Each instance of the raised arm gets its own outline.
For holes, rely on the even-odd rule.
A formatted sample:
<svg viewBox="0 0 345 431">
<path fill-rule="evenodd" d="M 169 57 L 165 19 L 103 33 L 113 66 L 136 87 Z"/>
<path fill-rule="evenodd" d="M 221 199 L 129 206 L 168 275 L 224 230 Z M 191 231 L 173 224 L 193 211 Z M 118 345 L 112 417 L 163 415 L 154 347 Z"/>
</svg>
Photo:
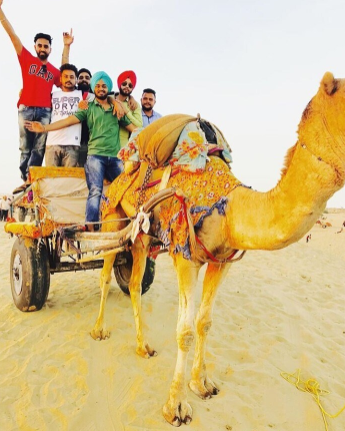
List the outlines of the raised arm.
<svg viewBox="0 0 345 431">
<path fill-rule="evenodd" d="M 40 122 L 24 121 L 24 126 L 29 130 L 32 132 L 37 133 L 46 133 L 46 132 L 58 130 L 78 123 L 81 121 L 74 115 L 71 115 L 65 119 L 46 125 L 41 124 Z"/>
<path fill-rule="evenodd" d="M 69 59 L 70 47 L 74 40 L 73 34 L 73 30 L 71 29 L 70 33 L 66 32 L 63 33 L 63 40 L 64 46 L 63 50 L 62 57 L 61 65 L 68 63 L 69 63 Z"/>
<path fill-rule="evenodd" d="M 7 19 L 2 9 L 3 0 L 0 0 L 0 21 L 3 27 L 9 36 L 11 40 L 16 51 L 17 55 L 20 55 L 22 51 L 23 46 L 20 39 L 19 38 L 16 34 L 12 26 Z"/>
</svg>

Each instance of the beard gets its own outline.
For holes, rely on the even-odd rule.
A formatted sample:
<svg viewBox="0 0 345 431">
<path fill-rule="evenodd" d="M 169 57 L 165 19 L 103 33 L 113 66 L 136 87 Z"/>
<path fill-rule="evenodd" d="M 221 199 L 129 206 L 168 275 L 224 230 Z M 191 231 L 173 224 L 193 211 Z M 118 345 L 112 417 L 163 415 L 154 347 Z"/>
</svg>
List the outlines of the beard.
<svg viewBox="0 0 345 431">
<path fill-rule="evenodd" d="M 152 110 L 154 108 L 150 106 L 148 107 L 142 106 L 142 110 L 145 112 L 148 112 Z"/>
<path fill-rule="evenodd" d="M 91 92 L 89 91 L 91 91 L 90 86 L 87 82 L 82 82 L 78 84 L 78 90 L 85 91 Z"/>
<path fill-rule="evenodd" d="M 72 92 L 73 91 L 76 89 L 76 86 L 70 82 L 64 82 L 66 83 L 62 83 L 61 88 L 64 91 Z"/>
<path fill-rule="evenodd" d="M 103 101 L 104 100 L 106 100 L 108 96 L 107 94 L 102 94 L 104 95 L 96 95 L 96 98 Z"/>
<path fill-rule="evenodd" d="M 122 96 L 127 97 L 131 95 L 132 91 L 132 90 L 128 92 L 124 92 L 122 89 L 122 87 L 120 87 L 119 92 Z"/>
<path fill-rule="evenodd" d="M 48 54 L 45 52 L 38 52 L 37 55 L 39 59 L 43 61 L 47 59 L 49 55 L 50 54 Z"/>
</svg>

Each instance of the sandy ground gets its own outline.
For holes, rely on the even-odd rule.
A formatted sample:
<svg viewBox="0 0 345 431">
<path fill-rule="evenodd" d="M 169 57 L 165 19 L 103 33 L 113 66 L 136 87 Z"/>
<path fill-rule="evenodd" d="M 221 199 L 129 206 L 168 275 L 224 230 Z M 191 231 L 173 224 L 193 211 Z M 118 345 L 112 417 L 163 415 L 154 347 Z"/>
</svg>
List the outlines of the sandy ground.
<svg viewBox="0 0 345 431">
<path fill-rule="evenodd" d="M 161 431 L 174 429 L 162 419 L 161 408 L 166 400 L 176 360 L 175 330 L 178 304 L 177 284 L 171 260 L 166 254 L 158 258 L 155 280 L 150 290 L 142 299 L 149 343 L 159 352 L 157 357 L 146 360 L 135 355 L 135 334 L 130 299 L 121 292 L 114 279 L 107 306 L 106 319 L 112 334 L 108 341 L 96 342 L 89 335 L 97 315 L 99 304 L 99 270 L 84 272 L 53 275 L 47 303 L 40 312 L 21 313 L 12 302 L 9 273 L 10 253 L 14 239 L 5 234 L 1 223 L 0 228 L 1 254 L 0 273 L 1 287 L 0 392 L 0 431 L 61 431 L 128 431 L 149 430 Z M 299 391 L 280 376 L 281 371 L 292 373 L 298 368 L 302 368 L 302 377 L 316 379 L 330 394 L 321 398 L 327 411 L 335 414 L 345 403 L 345 287 L 345 230 L 338 234 L 345 219 L 345 211 L 329 211 L 326 220 L 333 225 L 324 229 L 316 224 L 311 232 L 311 240 L 307 243 L 305 238 L 284 250 L 273 252 L 249 252 L 242 261 L 234 264 L 220 290 L 216 301 L 213 324 L 208 345 L 209 374 L 221 390 L 219 395 L 204 402 L 189 391 L 189 399 L 194 411 L 193 423 L 184 429 L 207 431 L 229 430 L 238 431 L 321 431 L 325 428 L 319 408 L 310 395 Z M 328 420 L 329 431 L 343 431 L 345 427 L 345 412 L 337 418 Z M 190 372 L 193 353 L 192 349 L 188 366 Z"/>
</svg>

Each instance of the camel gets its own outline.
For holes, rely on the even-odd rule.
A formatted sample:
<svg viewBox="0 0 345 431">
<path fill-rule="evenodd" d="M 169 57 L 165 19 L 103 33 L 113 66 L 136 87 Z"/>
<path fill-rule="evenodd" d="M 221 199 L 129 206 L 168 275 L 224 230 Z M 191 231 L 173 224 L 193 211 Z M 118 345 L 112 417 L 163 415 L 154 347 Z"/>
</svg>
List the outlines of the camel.
<svg viewBox="0 0 345 431">
<path fill-rule="evenodd" d="M 198 252 L 187 259 L 181 253 L 171 253 L 177 274 L 179 294 L 179 309 L 177 327 L 177 339 L 178 351 L 176 365 L 168 397 L 163 409 L 164 418 L 172 425 L 190 424 L 192 418 L 192 409 L 187 399 L 186 364 L 192 341 L 196 338 L 195 354 L 189 387 L 199 398 L 208 399 L 220 392 L 215 383 L 209 378 L 205 360 L 206 342 L 212 323 L 213 307 L 218 288 L 232 264 L 227 258 L 237 250 L 277 250 L 286 247 L 302 238 L 312 227 L 323 212 L 330 197 L 345 184 L 345 79 L 336 79 L 329 71 L 323 77 L 318 92 L 306 107 L 299 125 L 297 142 L 287 153 L 279 182 L 272 190 L 264 193 L 241 186 L 232 187 L 226 196 L 224 213 L 214 210 L 204 221 L 195 233 L 205 247 L 196 246 Z M 151 237 L 143 234 L 132 243 L 133 267 L 129 287 L 136 328 L 137 353 L 144 358 L 149 358 L 157 354 L 144 335 L 141 308 L 141 284 Z M 106 339 L 110 335 L 105 325 L 104 315 L 115 253 L 105 256 L 100 282 L 101 298 L 99 314 L 91 334 L 94 339 Z M 103 231 L 119 230 L 125 227 L 127 222 L 122 218 L 133 213 L 127 198 L 134 191 L 129 187 L 108 219 L 123 219 L 119 222 L 103 224 Z M 201 306 L 194 317 L 194 295 L 199 270 L 206 262 L 207 267 L 204 279 Z M 161 202 L 154 212 L 151 231 L 157 226 L 168 208 Z M 177 183 L 183 192 L 184 182 L 169 178 L 168 187 Z M 174 231 L 173 238 L 180 232 Z"/>
<path fill-rule="evenodd" d="M 320 225 L 320 227 L 324 228 L 324 229 L 328 227 L 332 227 L 332 224 L 329 222 L 323 222 L 319 220 L 317 220 L 315 224 Z"/>
</svg>

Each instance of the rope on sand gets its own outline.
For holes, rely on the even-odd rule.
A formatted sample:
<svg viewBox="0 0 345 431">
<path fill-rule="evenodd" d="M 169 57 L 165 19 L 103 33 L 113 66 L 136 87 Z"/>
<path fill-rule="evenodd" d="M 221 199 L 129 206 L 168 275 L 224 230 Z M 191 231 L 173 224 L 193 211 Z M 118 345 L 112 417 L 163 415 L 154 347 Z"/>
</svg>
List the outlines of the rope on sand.
<svg viewBox="0 0 345 431">
<path fill-rule="evenodd" d="M 281 375 L 284 379 L 295 386 L 299 390 L 303 392 L 307 392 L 311 394 L 318 406 L 322 414 L 323 419 L 325 426 L 325 430 L 328 431 L 328 427 L 327 423 L 326 416 L 330 418 L 335 418 L 339 416 L 345 409 L 345 404 L 336 414 L 332 415 L 330 413 L 326 412 L 321 403 L 320 398 L 321 395 L 326 395 L 330 393 L 329 391 L 320 388 L 320 385 L 316 379 L 311 378 L 305 381 L 300 380 L 301 369 L 297 369 L 293 375 L 282 371 Z"/>
</svg>

